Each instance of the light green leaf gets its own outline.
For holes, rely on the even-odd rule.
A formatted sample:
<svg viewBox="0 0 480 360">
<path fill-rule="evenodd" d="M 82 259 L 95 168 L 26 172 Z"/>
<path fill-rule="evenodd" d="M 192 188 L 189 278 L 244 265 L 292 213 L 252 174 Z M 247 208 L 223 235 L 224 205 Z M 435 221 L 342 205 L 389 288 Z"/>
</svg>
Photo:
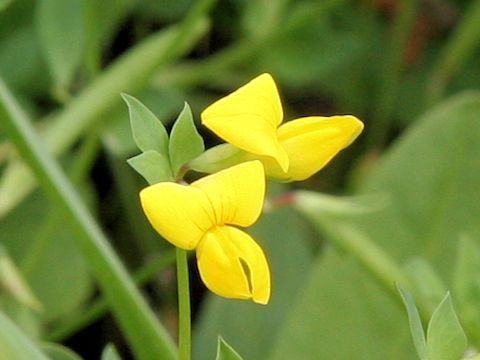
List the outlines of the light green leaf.
<svg viewBox="0 0 480 360">
<path fill-rule="evenodd" d="M 433 314 L 430 320 L 427 332 L 427 343 L 429 360 L 456 360 L 461 359 L 467 347 L 467 339 L 456 314 L 449 293 L 445 297 Z"/>
<path fill-rule="evenodd" d="M 191 110 L 188 104 L 185 103 L 184 107 L 173 126 L 171 133 L 169 147 L 170 159 L 173 172 L 176 176 L 181 167 L 189 161 L 200 155 L 204 150 L 204 143 L 195 126 Z"/>
<path fill-rule="evenodd" d="M 127 104 L 128 107 L 133 137 L 139 149 L 144 152 L 151 150 L 156 151 L 168 160 L 168 135 L 163 125 L 153 113 L 143 104 L 138 99 L 126 94 L 122 94 L 122 97 Z"/>
<path fill-rule="evenodd" d="M 48 355 L 51 360 L 83 360 L 80 356 L 71 350 L 59 344 L 51 343 L 43 343 L 42 348 L 43 352 Z"/>
<path fill-rule="evenodd" d="M 418 355 L 421 360 L 428 360 L 428 353 L 426 343 L 425 335 L 420 316 L 414 300 L 410 293 L 404 289 L 398 286 L 397 288 L 400 294 L 406 308 L 408 316 L 411 335 Z"/>
<path fill-rule="evenodd" d="M 217 351 L 216 360 L 242 360 L 242 357 L 228 344 L 225 341 L 220 335 L 218 339 Z"/>
<path fill-rule="evenodd" d="M 453 285 L 454 293 L 462 318 L 476 328 L 480 327 L 480 310 L 478 304 L 480 304 L 480 250 L 477 244 L 468 236 L 464 235 L 460 239 L 458 247 L 458 251 L 456 265 L 454 271 Z"/>
<path fill-rule="evenodd" d="M 164 181 L 173 181 L 173 178 L 168 160 L 159 153 L 157 151 L 149 150 L 127 160 L 128 164 L 134 169 L 141 175 L 142 175 L 149 184 L 153 184 Z"/>
<path fill-rule="evenodd" d="M 39 348 L 26 336 L 19 330 L 13 322 L 2 313 L 0 311 L 0 360 L 51 360 L 41 352 Z"/>
<path fill-rule="evenodd" d="M 11 4 L 12 0 L 0 0 L 0 12 L 4 10 Z"/>
<path fill-rule="evenodd" d="M 84 44 L 84 31 L 83 4 L 82 0 L 65 0 L 61 1 L 53 0 L 39 0 L 37 4 L 36 21 L 40 42 L 44 55 L 46 61 L 51 71 L 57 85 L 66 86 L 70 84 L 74 74 L 81 60 Z"/>
<path fill-rule="evenodd" d="M 101 360 L 121 360 L 121 358 L 113 344 L 108 344 L 103 351 L 101 356 Z"/>
<path fill-rule="evenodd" d="M 3 291 L 16 300 L 24 305 L 37 310 L 41 309 L 41 304 L 32 291 L 17 267 L 7 253 L 5 248 L 0 243 L 0 295 Z"/>
<path fill-rule="evenodd" d="M 418 302 L 422 304 L 424 309 L 427 309 L 428 314 L 431 314 L 442 300 L 447 289 L 442 279 L 438 275 L 435 269 L 430 264 L 430 263 L 423 258 L 416 256 L 407 261 L 404 267 L 405 270 L 409 279 L 409 283 L 412 284 L 412 291 L 416 296 Z"/>
</svg>

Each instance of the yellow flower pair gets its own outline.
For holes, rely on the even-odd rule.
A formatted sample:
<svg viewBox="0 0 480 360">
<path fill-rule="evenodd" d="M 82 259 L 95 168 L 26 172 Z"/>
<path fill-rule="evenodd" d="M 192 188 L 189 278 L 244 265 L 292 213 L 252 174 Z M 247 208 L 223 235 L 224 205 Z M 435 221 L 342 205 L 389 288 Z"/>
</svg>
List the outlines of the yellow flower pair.
<svg viewBox="0 0 480 360">
<path fill-rule="evenodd" d="M 244 152 L 242 159 L 249 160 L 198 180 L 189 185 L 164 182 L 147 187 L 140 194 L 143 210 L 155 229 L 172 244 L 183 249 L 196 250 L 198 266 L 202 280 L 211 291 L 227 298 L 251 299 L 258 303 L 265 304 L 269 301 L 271 284 L 269 267 L 262 249 L 250 236 L 234 226 L 246 227 L 253 224 L 261 213 L 265 192 L 265 175 L 289 181 L 306 179 L 321 169 L 340 151 L 351 143 L 363 129 L 363 124 L 353 116 L 307 117 L 291 121 L 282 125 L 283 111 L 275 83 L 269 74 L 263 74 L 231 94 L 209 106 L 201 115 L 202 123 L 227 142 Z"/>
</svg>

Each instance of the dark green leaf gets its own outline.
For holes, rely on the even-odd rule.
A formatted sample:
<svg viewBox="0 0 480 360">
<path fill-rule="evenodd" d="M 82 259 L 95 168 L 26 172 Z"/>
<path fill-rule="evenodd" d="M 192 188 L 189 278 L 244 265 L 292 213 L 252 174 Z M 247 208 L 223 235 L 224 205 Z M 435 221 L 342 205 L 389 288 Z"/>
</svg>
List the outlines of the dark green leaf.
<svg viewBox="0 0 480 360">
<path fill-rule="evenodd" d="M 149 150 L 127 160 L 128 164 L 134 168 L 138 173 L 144 177 L 149 184 L 152 184 L 164 181 L 172 181 L 173 179 L 170 167 L 169 161 L 159 153 L 153 150 Z"/>
<path fill-rule="evenodd" d="M 171 133 L 169 147 L 170 159 L 174 175 L 176 176 L 181 166 L 198 156 L 204 151 L 204 143 L 202 138 L 197 131 L 189 105 L 186 102 L 184 107 L 173 126 Z"/>
<path fill-rule="evenodd" d="M 397 287 L 406 308 L 408 316 L 411 335 L 418 355 L 421 360 L 428 360 L 428 355 L 426 343 L 425 335 L 420 316 L 414 300 L 410 293 L 401 287 Z"/>
<path fill-rule="evenodd" d="M 68 86 L 72 79 L 75 71 L 81 61 L 84 43 L 84 29 L 83 6 L 82 0 L 66 0 L 62 1 L 52 0 L 38 0 L 37 6 L 36 21 L 41 45 L 46 61 L 49 66 L 56 83 L 63 86 Z"/>
<path fill-rule="evenodd" d="M 462 358 L 467 346 L 467 339 L 453 307 L 449 292 L 445 297 L 433 314 L 428 327 L 427 336 L 427 343 L 429 359 L 436 360 L 457 360 Z"/>
<path fill-rule="evenodd" d="M 160 154 L 166 159 L 168 159 L 168 135 L 163 125 L 151 111 L 137 99 L 127 94 L 122 94 L 122 97 L 127 104 L 129 109 L 129 113 L 133 137 L 139 149 L 144 152 L 151 150 L 157 151 Z"/>
<path fill-rule="evenodd" d="M 218 339 L 217 351 L 216 360 L 242 360 L 242 358 L 229 344 L 228 345 L 220 335 Z"/>
</svg>

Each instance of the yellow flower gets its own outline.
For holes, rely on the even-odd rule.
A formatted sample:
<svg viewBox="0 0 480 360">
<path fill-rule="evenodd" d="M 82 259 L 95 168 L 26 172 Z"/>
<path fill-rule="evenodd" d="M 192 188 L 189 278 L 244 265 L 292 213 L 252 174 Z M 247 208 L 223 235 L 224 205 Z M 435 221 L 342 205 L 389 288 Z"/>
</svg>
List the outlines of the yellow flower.
<svg viewBox="0 0 480 360">
<path fill-rule="evenodd" d="M 278 92 L 274 81 L 269 74 L 262 74 L 234 92 L 210 105 L 201 115 L 202 123 L 224 140 L 237 147 L 249 153 L 249 159 L 260 159 L 264 165 L 267 175 L 289 181 L 304 180 L 323 168 L 337 153 L 350 144 L 361 132 L 363 128 L 363 123 L 352 115 L 325 117 L 305 117 L 294 120 L 281 125 L 283 118 L 283 111 Z"/>
<path fill-rule="evenodd" d="M 211 291 L 226 298 L 251 299 L 257 303 L 266 304 L 270 299 L 270 274 L 268 264 L 262 249 L 249 235 L 233 226 L 251 226 L 258 218 L 262 209 L 265 192 L 265 176 L 262 164 L 258 161 L 249 161 L 207 176 L 188 185 L 182 185 L 170 182 L 162 182 L 143 189 L 140 194 L 143 209 L 148 219 L 157 232 L 174 245 L 185 250 L 196 250 L 198 267 L 202 280 Z"/>
</svg>

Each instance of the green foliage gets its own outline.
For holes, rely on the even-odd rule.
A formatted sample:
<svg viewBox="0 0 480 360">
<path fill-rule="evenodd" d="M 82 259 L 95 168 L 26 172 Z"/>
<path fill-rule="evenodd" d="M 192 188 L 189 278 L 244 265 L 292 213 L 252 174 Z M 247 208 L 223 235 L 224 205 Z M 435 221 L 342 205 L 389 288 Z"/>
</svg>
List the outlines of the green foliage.
<svg viewBox="0 0 480 360">
<path fill-rule="evenodd" d="M 412 296 L 409 292 L 405 290 L 398 286 L 398 290 L 406 308 L 409 320 L 410 330 L 415 347 L 418 357 L 422 360 L 429 360 L 429 355 L 425 335 L 423 327 L 419 313 L 414 300 Z"/>
<path fill-rule="evenodd" d="M 389 1 L 390 7 L 380 1 L 276 1 L 108 0 L 102 1 L 0 0 L 0 167 L 0 245 L 7 255 L 0 256 L 0 359 L 73 359 L 77 356 L 56 343 L 38 347 L 37 342 L 90 332 L 88 325 L 107 311 L 116 314 L 102 322 L 101 349 L 119 328 L 132 353 L 146 359 L 158 350 L 158 323 L 174 334 L 176 305 L 174 278 L 168 269 L 159 277 L 157 269 L 141 280 L 149 286 L 143 291 L 156 316 L 145 316 L 150 310 L 121 291 L 137 292 L 123 270 L 119 278 L 102 268 L 102 259 L 118 270 L 118 257 L 95 253 L 77 224 L 82 212 L 71 218 L 58 196 L 52 202 L 42 193 L 56 177 L 45 173 L 37 162 L 54 154 L 67 173 L 81 161 L 85 139 L 96 138 L 87 165 L 79 168 L 74 191 L 65 193 L 88 205 L 86 228 L 104 228 L 111 238 L 108 243 L 99 231 L 91 233 L 103 251 L 113 245 L 128 269 L 142 274 L 152 259 L 169 253 L 141 215 L 137 192 L 146 184 L 125 165 L 125 160 L 150 183 L 182 180 L 188 169 L 211 172 L 227 163 L 245 161 L 245 154 L 221 143 L 196 122 L 203 108 L 262 72 L 271 72 L 282 91 L 285 117 L 352 113 L 365 121 L 365 131 L 355 146 L 347 149 L 322 172 L 305 182 L 277 187 L 271 183 L 265 213 L 251 232 L 265 250 L 272 269 L 272 301 L 267 307 L 202 294 L 195 279 L 191 288 L 195 306 L 193 346 L 194 359 L 214 359 L 220 333 L 247 359 L 315 359 L 402 360 L 415 358 L 415 349 L 427 360 L 454 359 L 480 355 L 463 354 L 466 333 L 470 349 L 480 349 L 480 229 L 479 225 L 480 139 L 479 1 Z M 12 136 L 8 114 L 26 113 L 41 139 L 35 151 L 26 156 L 24 135 Z M 118 344 L 119 354 L 110 345 L 105 348 L 101 360 L 119 360 L 124 344 Z M 414 337 L 412 344 L 401 299 L 406 307 Z M 421 321 L 431 320 L 426 340 Z M 188 182 L 201 175 L 191 172 L 184 177 Z M 149 323 L 145 326 L 131 325 L 141 318 Z M 395 283 L 411 292 L 396 293 Z M 135 143 L 131 138 L 128 115 L 134 130 Z M 230 347 L 221 341 L 218 346 L 225 352 Z M 177 117 L 184 100 L 189 103 Z M 95 285 L 100 293 L 91 298 Z"/>
<path fill-rule="evenodd" d="M 51 71 L 56 84 L 62 86 L 67 86 L 71 83 L 74 73 L 81 61 L 84 47 L 84 19 L 83 2 L 80 0 L 67 0 L 63 1 L 49 0 L 40 0 L 37 4 L 36 22 L 41 46 L 46 61 Z"/>
<path fill-rule="evenodd" d="M 218 339 L 216 360 L 242 360 L 241 356 L 229 345 L 224 340 L 220 335 Z"/>
<path fill-rule="evenodd" d="M 185 103 L 184 107 L 174 124 L 171 132 L 169 146 L 170 161 L 172 165 L 172 171 L 176 176 L 181 167 L 189 161 L 203 153 L 204 149 L 204 143 L 202 138 L 197 131 L 194 123 L 192 113 L 189 105 Z"/>
<path fill-rule="evenodd" d="M 114 345 L 110 344 L 106 346 L 102 353 L 101 360 L 121 360 L 121 358 L 116 349 Z"/>
<path fill-rule="evenodd" d="M 2 350 L 0 354 L 0 360 L 10 360 L 14 359 L 19 360 L 49 360 L 49 358 L 42 353 L 36 345 L 11 322 L 4 314 L 0 312 L 0 347 Z"/>
<path fill-rule="evenodd" d="M 441 360 L 456 360 L 462 358 L 467 346 L 467 340 L 454 309 L 450 294 L 448 293 L 434 312 L 429 323 L 427 333 L 427 343 L 428 355 L 430 359 Z"/>
<path fill-rule="evenodd" d="M 50 343 L 44 343 L 46 344 L 42 344 L 42 351 L 52 360 L 81 360 L 83 359 L 71 350 L 65 347 L 58 344 Z"/>
</svg>

